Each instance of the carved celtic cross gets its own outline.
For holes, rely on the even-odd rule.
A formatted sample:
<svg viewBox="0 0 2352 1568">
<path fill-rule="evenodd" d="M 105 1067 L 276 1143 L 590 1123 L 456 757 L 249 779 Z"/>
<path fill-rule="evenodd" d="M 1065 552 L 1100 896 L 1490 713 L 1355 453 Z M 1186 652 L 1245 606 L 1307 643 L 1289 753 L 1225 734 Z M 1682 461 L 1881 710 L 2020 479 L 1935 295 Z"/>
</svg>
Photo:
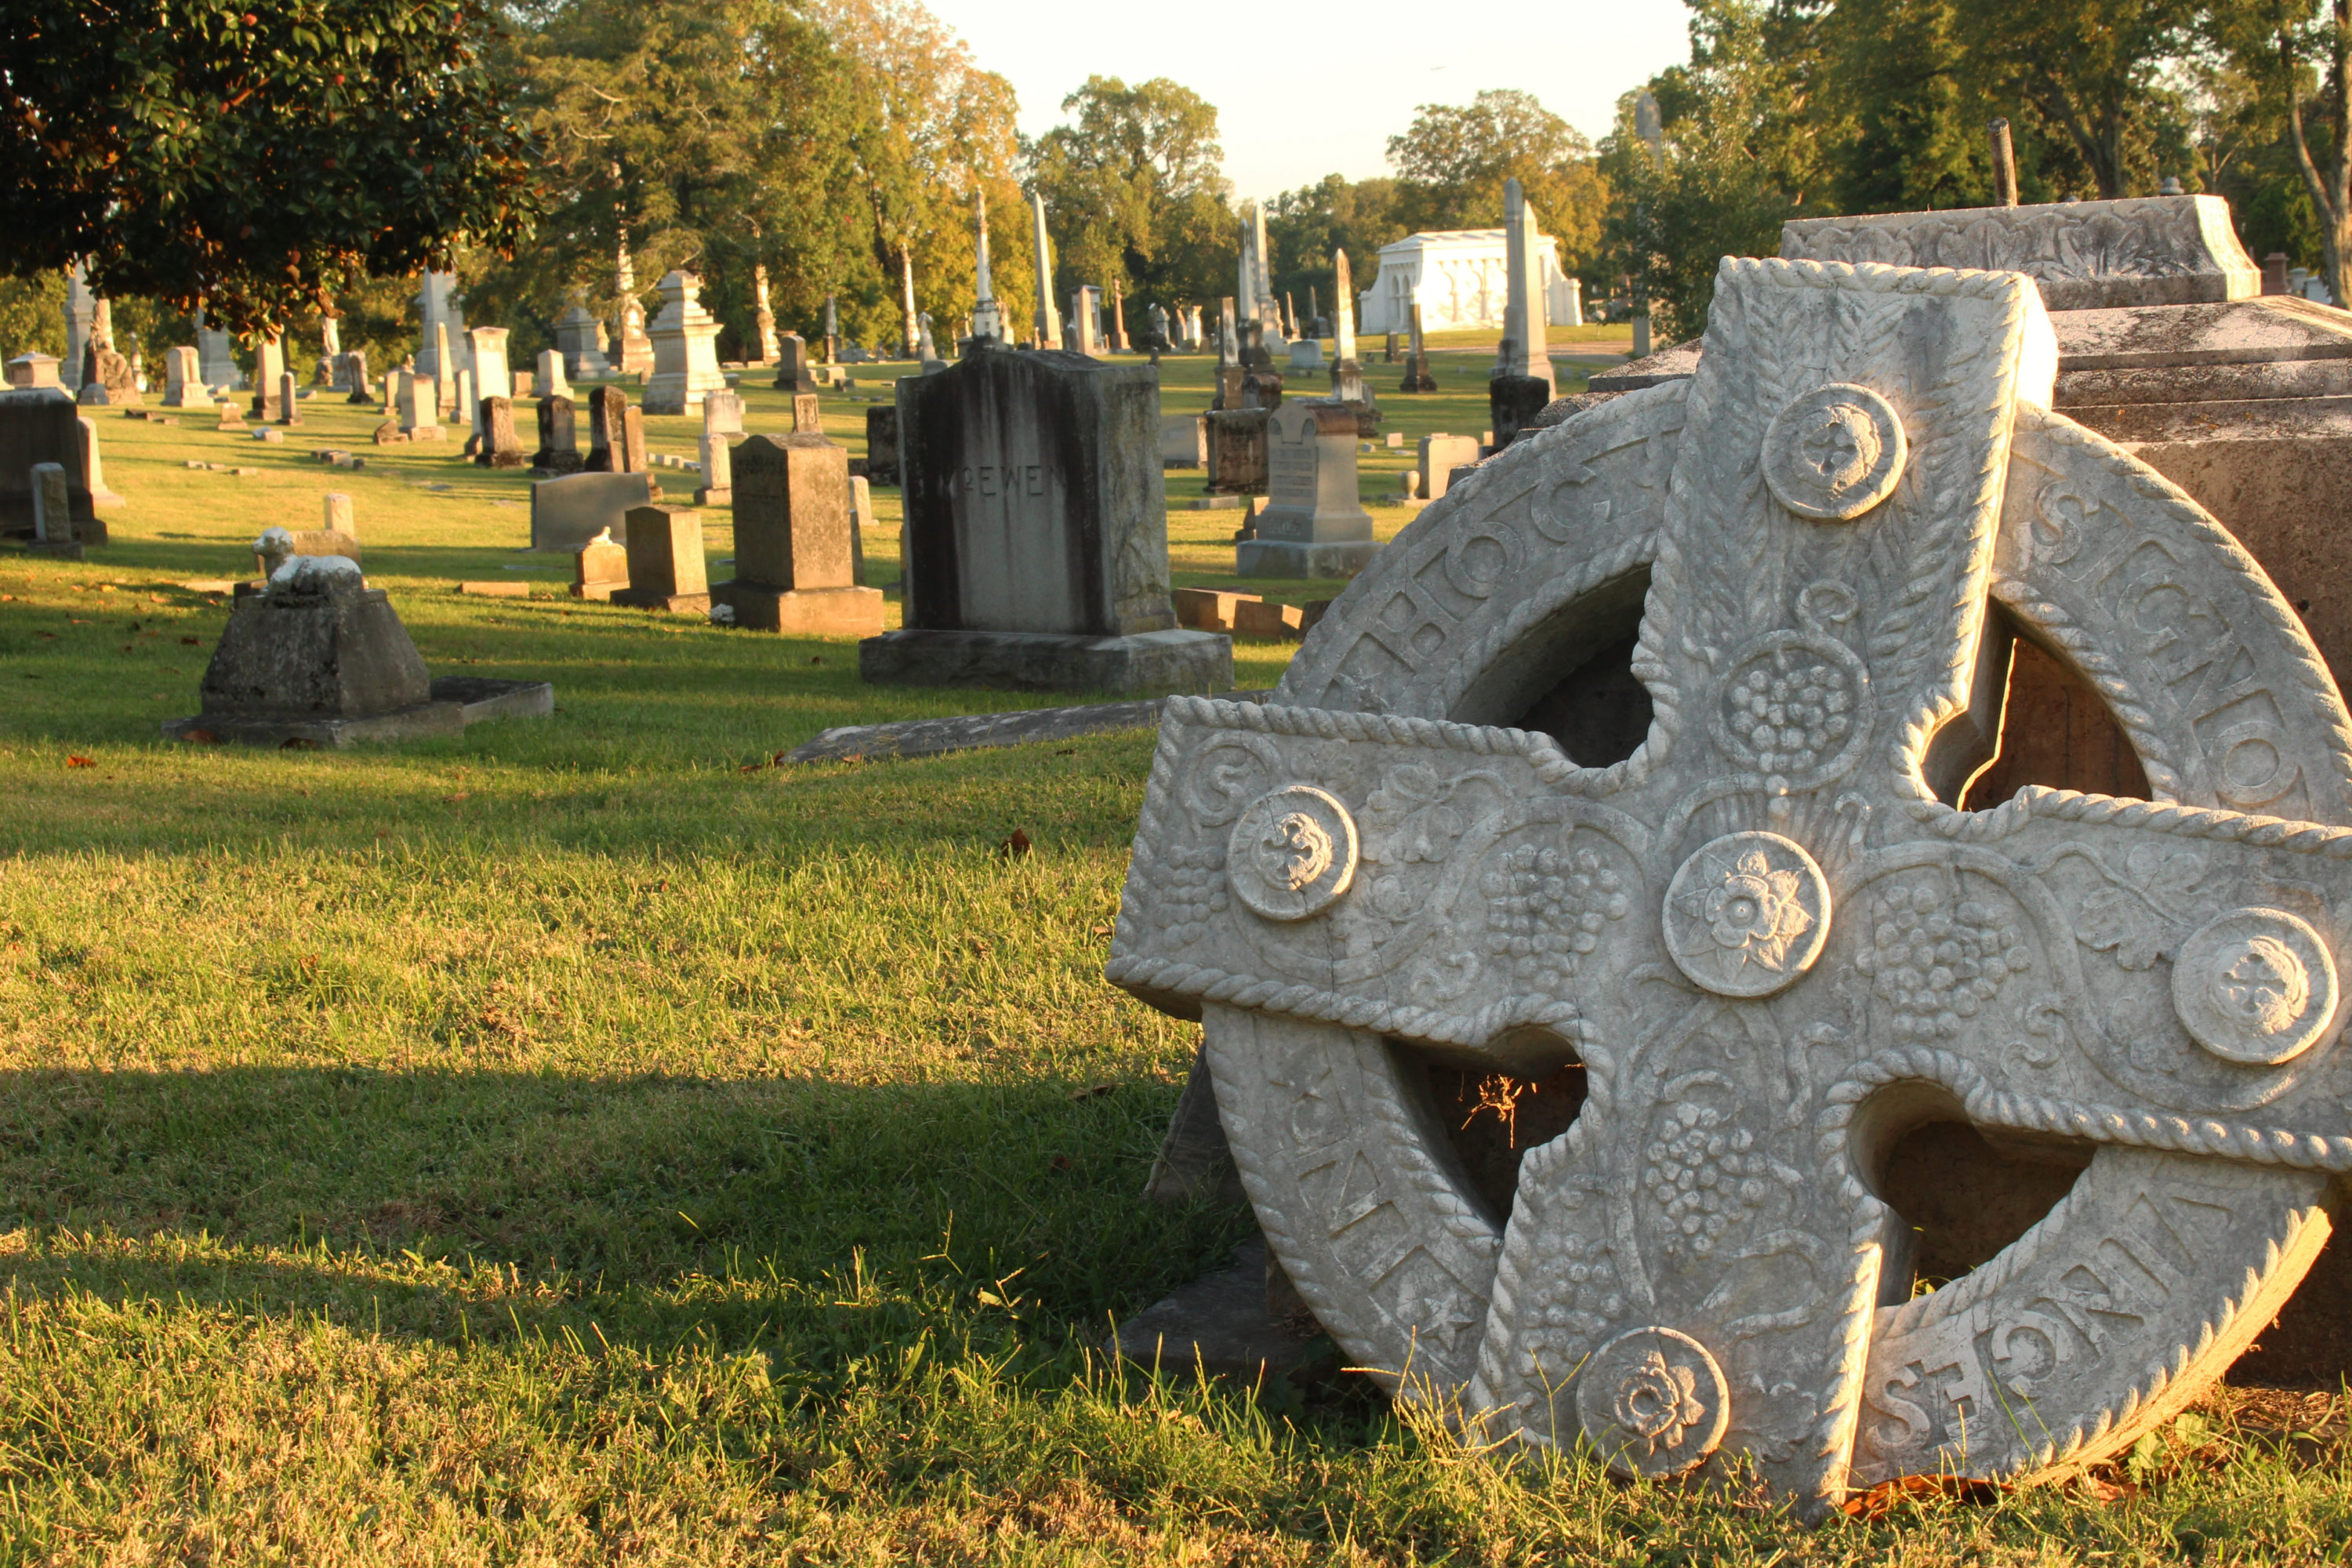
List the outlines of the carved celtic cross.
<svg viewBox="0 0 2352 1568">
<path fill-rule="evenodd" d="M 2352 784 L 2341 700 L 2266 578 L 2207 517 L 2149 469 L 2048 410 L 2056 352 L 2037 294 L 2017 275 L 1727 259 L 1696 379 L 1622 397 L 1504 453 L 1384 551 L 1314 635 L 1272 703 L 1169 702 L 1108 976 L 1169 1011 L 1202 1018 L 1226 1133 L 1276 1255 L 1349 1353 L 1485 1439 L 1588 1447 L 1625 1473 L 1670 1474 L 1745 1461 L 1810 1513 L 1857 1485 L 1912 1472 L 2010 1475 L 2112 1450 L 2194 1395 L 2277 1310 L 2326 1237 L 2327 1173 L 2352 1168 L 2337 960 L 2352 866 Z M 1959 1281 L 1911 1300 L 1907 1227 L 1874 1189 L 1892 1142 L 1931 1118 L 2096 1148 L 2072 1193 L 2023 1238 Z M 2141 757 L 2154 802 L 2032 789 L 1990 811 L 1954 807 L 1997 722 L 2011 626 L 2036 638 L 2099 690 Z M 1581 1061 L 1589 1096 L 1568 1132 L 1526 1154 L 1506 1225 L 1465 1180 L 1412 1079 L 1426 1059 L 1537 1076 Z M 1591 768 L 1512 721 L 1634 605 L 1652 728 L 1630 758 Z"/>
</svg>

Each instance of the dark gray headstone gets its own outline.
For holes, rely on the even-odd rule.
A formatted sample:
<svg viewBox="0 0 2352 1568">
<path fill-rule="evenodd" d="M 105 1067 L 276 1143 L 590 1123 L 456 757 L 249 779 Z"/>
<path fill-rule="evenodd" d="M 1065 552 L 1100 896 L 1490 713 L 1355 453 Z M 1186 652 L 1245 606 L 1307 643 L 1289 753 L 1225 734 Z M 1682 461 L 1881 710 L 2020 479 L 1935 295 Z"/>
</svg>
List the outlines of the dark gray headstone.
<svg viewBox="0 0 2352 1568">
<path fill-rule="evenodd" d="M 503 395 L 481 399 L 484 436 L 475 460 L 478 465 L 498 468 L 523 468 L 528 460 L 521 449 L 515 431 L 511 399 Z"/>
<path fill-rule="evenodd" d="M 1269 410 L 1236 407 L 1207 415 L 1208 475 L 1206 489 L 1213 494 L 1265 494 L 1267 483 L 1267 450 Z"/>
<path fill-rule="evenodd" d="M 773 384 L 775 389 L 796 393 L 815 393 L 818 387 L 809 368 L 807 344 L 797 333 L 785 332 L 778 336 L 779 357 L 777 375 Z"/>
<path fill-rule="evenodd" d="M 866 454 L 865 473 L 870 483 L 893 486 L 900 484 L 898 430 L 898 410 L 893 405 L 870 406 L 866 413 Z"/>
<path fill-rule="evenodd" d="M 616 474 L 609 473 L 578 473 L 538 481 L 531 486 L 531 548 L 539 551 L 575 552 L 607 530 L 618 540 L 624 534 L 627 510 L 648 503 L 652 497 L 651 480 L 646 474 Z"/>
<path fill-rule="evenodd" d="M 44 387 L 0 392 L 0 534 L 28 538 L 34 531 L 33 467 L 51 462 L 61 466 L 69 477 L 68 504 L 77 528 L 93 520 L 92 498 L 83 480 L 78 406 L 61 389 Z"/>
<path fill-rule="evenodd" d="M 1508 446 L 1522 431 L 1534 427 L 1538 417 L 1552 400 L 1553 389 L 1551 382 L 1537 376 L 1501 375 L 1494 377 L 1489 383 L 1490 417 L 1494 448 L 1498 451 Z"/>
<path fill-rule="evenodd" d="M 589 395 L 589 449 L 582 467 L 586 473 L 629 472 L 625 462 L 615 462 L 614 439 L 622 434 L 627 405 L 626 395 L 616 386 L 605 386 L 593 389 Z"/>
<path fill-rule="evenodd" d="M 883 629 L 884 600 L 880 591 L 864 586 L 862 547 L 851 502 L 846 448 L 817 434 L 797 433 L 783 437 L 754 435 L 731 448 L 736 577 L 711 589 L 713 603 L 732 605 L 738 626 L 800 635 L 877 635 Z"/>
<path fill-rule="evenodd" d="M 565 396 L 548 396 L 537 401 L 539 445 L 530 460 L 533 468 L 555 475 L 577 472 L 583 465 L 577 447 L 574 406 L 572 399 Z"/>
</svg>

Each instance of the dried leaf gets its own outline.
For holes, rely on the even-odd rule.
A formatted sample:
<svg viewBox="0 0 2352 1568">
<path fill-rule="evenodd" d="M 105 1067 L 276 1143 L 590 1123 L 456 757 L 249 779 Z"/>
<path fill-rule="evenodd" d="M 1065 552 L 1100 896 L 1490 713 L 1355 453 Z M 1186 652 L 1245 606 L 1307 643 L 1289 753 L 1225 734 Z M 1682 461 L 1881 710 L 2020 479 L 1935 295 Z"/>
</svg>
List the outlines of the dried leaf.
<svg viewBox="0 0 2352 1568">
<path fill-rule="evenodd" d="M 1118 1087 L 1116 1083 L 1104 1082 L 1088 1086 L 1070 1092 L 1068 1099 L 1073 1102 L 1091 1098 L 1105 1096 L 1114 1092 Z"/>
<path fill-rule="evenodd" d="M 200 640 L 197 637 L 183 637 L 179 641 L 184 646 L 197 646 Z"/>
<path fill-rule="evenodd" d="M 1855 1519 L 1874 1521 L 1885 1518 L 1906 1503 L 1941 1496 L 1966 1502 L 1985 1502 L 1997 1496 L 2000 1489 L 1982 1479 L 1940 1475 L 1911 1475 L 1883 1482 L 1839 1505 L 1842 1512 Z"/>
<path fill-rule="evenodd" d="M 65 764 L 69 768 L 83 768 L 96 766 L 94 760 L 88 756 L 77 754 L 69 754 Z"/>
<path fill-rule="evenodd" d="M 1032 849 L 1032 841 L 1024 832 L 1017 827 L 1008 838 L 1000 844 L 997 851 L 1000 857 L 1009 859 L 1024 856 Z"/>
</svg>

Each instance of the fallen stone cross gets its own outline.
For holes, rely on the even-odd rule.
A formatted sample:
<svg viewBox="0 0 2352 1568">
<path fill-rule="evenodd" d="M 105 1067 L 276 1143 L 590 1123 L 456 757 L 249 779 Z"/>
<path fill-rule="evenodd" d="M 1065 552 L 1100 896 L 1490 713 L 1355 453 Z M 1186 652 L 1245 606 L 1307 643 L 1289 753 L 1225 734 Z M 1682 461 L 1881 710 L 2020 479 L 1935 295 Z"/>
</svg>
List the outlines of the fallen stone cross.
<svg viewBox="0 0 2352 1568">
<path fill-rule="evenodd" d="M 2019 274 L 1727 258 L 1695 376 L 1633 392 L 1521 438 L 1466 476 L 1335 601 L 1266 705 L 1169 700 L 1108 976 L 1162 1009 L 1200 1019 L 1223 1136 L 1279 1265 L 1347 1357 L 1482 1443 L 1585 1450 L 1628 1476 L 1754 1474 L 1815 1519 L 1851 1489 L 1909 1475 L 2011 1478 L 2111 1456 L 2187 1405 L 2273 1321 L 2327 1236 L 2330 1184 L 2352 1166 L 2342 963 L 2352 891 L 2352 722 L 2310 639 L 2254 562 L 2173 484 L 2050 407 L 2057 352 L 2041 299 Z M 1915 1294 L 1914 1229 L 1886 1195 L 1889 1150 L 1938 1121 L 2078 1169 L 2064 1196 L 1972 1271 Z M 2095 682 L 2146 770 L 2148 800 L 2030 787 L 1988 810 L 1954 805 L 1995 747 L 2013 630 Z M 1498 1197 L 1471 1181 L 1429 1099 L 1437 1068 L 1583 1085 L 1568 1130 L 1526 1150 Z M 1630 755 L 1589 741 L 1574 679 L 1598 647 L 1625 636 L 1651 719 Z"/>
</svg>

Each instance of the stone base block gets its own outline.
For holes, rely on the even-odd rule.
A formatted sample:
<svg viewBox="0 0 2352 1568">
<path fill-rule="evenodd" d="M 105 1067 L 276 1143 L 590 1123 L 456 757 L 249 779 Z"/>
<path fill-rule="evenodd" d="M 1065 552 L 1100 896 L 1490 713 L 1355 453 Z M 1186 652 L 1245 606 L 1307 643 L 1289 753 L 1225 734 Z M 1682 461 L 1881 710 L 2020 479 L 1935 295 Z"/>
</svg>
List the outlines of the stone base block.
<svg viewBox="0 0 2352 1568">
<path fill-rule="evenodd" d="M 1236 544 L 1236 573 L 1237 576 L 1311 579 L 1352 577 L 1367 568 L 1380 546 L 1372 541 L 1318 543 L 1306 543 L 1255 538 Z"/>
<path fill-rule="evenodd" d="M 456 702 L 460 706 L 465 722 L 470 723 L 497 719 L 547 716 L 554 710 L 551 682 L 472 677 L 442 677 L 432 679 L 429 696 L 436 702 Z"/>
<path fill-rule="evenodd" d="M 707 614 L 712 603 L 709 594 L 662 595 L 649 591 L 621 589 L 610 595 L 610 602 L 629 606 L 674 613 Z"/>
<path fill-rule="evenodd" d="M 1131 1365 L 1177 1377 L 1229 1378 L 1248 1386 L 1280 1378 L 1305 1384 L 1332 1378 L 1339 1370 L 1339 1353 L 1268 1259 L 1265 1243 L 1258 1238 L 1235 1250 L 1235 1266 L 1194 1280 L 1118 1327 L 1108 1348 Z"/>
<path fill-rule="evenodd" d="M 1106 692 L 1138 696 L 1223 692 L 1233 686 L 1232 644 L 1226 636 L 1193 630 L 1171 630 L 1105 637 L 1051 634 L 901 629 L 860 643 L 860 674 L 868 683 Z"/>
<path fill-rule="evenodd" d="M 694 493 L 694 504 L 698 507 L 731 506 L 733 498 L 731 487 L 712 488 L 698 488 Z"/>
<path fill-rule="evenodd" d="M 712 585 L 712 603 L 731 605 L 738 628 L 799 636 L 855 636 L 862 638 L 881 636 L 885 622 L 885 597 L 879 589 L 855 587 L 830 589 L 782 590 L 758 584 L 732 581 Z"/>
<path fill-rule="evenodd" d="M 466 723 L 463 706 L 456 701 L 429 701 L 384 713 L 348 719 L 309 719 L 217 714 L 205 714 L 165 722 L 161 728 L 167 739 L 183 740 L 200 731 L 215 740 L 265 748 L 305 743 L 329 749 L 372 742 L 397 742 L 461 734 Z"/>
<path fill-rule="evenodd" d="M 79 541 L 58 541 L 34 540 L 26 542 L 26 549 L 31 553 L 58 559 L 79 562 L 87 559 L 85 545 Z"/>
</svg>

